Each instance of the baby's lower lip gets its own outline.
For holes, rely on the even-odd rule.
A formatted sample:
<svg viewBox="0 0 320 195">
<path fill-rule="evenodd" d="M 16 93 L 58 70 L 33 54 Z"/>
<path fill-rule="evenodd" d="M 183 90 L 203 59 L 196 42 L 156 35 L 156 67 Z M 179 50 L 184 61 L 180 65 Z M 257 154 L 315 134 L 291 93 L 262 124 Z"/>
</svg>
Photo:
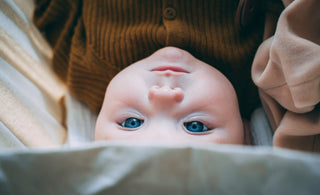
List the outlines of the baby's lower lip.
<svg viewBox="0 0 320 195">
<path fill-rule="evenodd" d="M 154 68 L 150 71 L 163 71 L 170 70 L 176 72 L 190 73 L 190 72 L 180 67 L 174 66 L 161 66 Z"/>
</svg>

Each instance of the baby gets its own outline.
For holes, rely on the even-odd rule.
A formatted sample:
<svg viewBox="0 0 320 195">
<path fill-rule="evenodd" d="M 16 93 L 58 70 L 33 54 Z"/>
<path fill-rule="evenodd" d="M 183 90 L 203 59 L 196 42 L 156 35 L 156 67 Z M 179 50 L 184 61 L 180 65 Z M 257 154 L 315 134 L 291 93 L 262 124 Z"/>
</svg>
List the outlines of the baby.
<svg viewBox="0 0 320 195">
<path fill-rule="evenodd" d="M 227 78 L 215 68 L 197 59 L 186 51 L 173 47 L 167 47 L 157 51 L 150 56 L 129 66 L 114 77 L 107 88 L 103 105 L 97 120 L 95 132 L 95 140 L 126 140 L 159 142 L 192 143 L 244 144 L 244 129 L 242 120 L 239 109 L 237 97 L 234 88 Z"/>
</svg>

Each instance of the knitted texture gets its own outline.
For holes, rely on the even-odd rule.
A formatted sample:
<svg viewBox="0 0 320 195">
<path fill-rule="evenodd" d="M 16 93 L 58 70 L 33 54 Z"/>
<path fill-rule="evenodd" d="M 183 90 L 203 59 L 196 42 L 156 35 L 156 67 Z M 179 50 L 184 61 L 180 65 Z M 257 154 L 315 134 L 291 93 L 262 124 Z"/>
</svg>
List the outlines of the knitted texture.
<svg viewBox="0 0 320 195">
<path fill-rule="evenodd" d="M 251 63 L 256 50 L 262 39 L 264 21 L 263 17 L 256 18 L 255 24 L 245 32 L 241 32 L 236 28 L 234 20 L 238 2 L 233 0 L 173 0 L 169 1 L 161 0 L 54 0 L 38 0 L 36 4 L 34 19 L 35 23 L 44 34 L 54 49 L 53 66 L 55 71 L 67 84 L 72 94 L 85 103 L 96 113 L 100 110 L 107 85 L 112 78 L 121 70 L 132 63 L 148 56 L 157 50 L 166 46 L 175 46 L 186 50 L 199 59 L 219 69 L 233 84 L 238 95 L 241 111 L 244 117 L 249 116 L 251 112 L 259 102 L 258 97 L 250 76 Z M 169 7 L 175 11 L 173 18 L 168 18 L 164 12 Z"/>
</svg>

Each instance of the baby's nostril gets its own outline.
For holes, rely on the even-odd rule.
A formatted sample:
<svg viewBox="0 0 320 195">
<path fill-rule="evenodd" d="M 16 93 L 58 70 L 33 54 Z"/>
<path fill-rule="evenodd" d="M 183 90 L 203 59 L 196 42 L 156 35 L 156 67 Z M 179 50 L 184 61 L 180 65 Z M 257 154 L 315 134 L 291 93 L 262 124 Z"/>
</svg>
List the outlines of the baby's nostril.
<svg viewBox="0 0 320 195">
<path fill-rule="evenodd" d="M 175 101 L 177 102 L 181 102 L 184 98 L 184 94 L 181 88 L 174 88 L 173 90 L 175 94 Z"/>
<path fill-rule="evenodd" d="M 184 96 L 183 92 L 181 88 L 173 88 L 168 86 L 164 86 L 160 87 L 158 86 L 154 86 L 150 88 L 148 96 L 151 101 L 161 102 L 165 102 L 166 104 L 175 103 L 181 102 L 183 100 Z"/>
</svg>

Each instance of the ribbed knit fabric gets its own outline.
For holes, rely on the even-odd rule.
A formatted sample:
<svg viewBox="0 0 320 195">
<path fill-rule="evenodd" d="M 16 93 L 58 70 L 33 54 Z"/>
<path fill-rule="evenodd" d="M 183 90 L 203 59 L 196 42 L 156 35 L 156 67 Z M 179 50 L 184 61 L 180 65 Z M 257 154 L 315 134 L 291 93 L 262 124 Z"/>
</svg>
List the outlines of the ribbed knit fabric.
<svg viewBox="0 0 320 195">
<path fill-rule="evenodd" d="M 246 33 L 239 32 L 235 25 L 234 19 L 238 1 L 229 0 L 92 0 L 38 0 L 34 17 L 35 23 L 47 38 L 54 49 L 53 65 L 56 73 L 66 82 L 72 94 L 87 104 L 94 112 L 98 112 L 101 107 L 107 85 L 114 75 L 127 66 L 136 61 L 148 56 L 157 50 L 166 46 L 175 46 L 186 50 L 199 59 L 217 68 L 231 80 L 238 94 L 241 112 L 247 118 L 259 101 L 250 76 L 251 63 L 256 50 L 262 39 L 264 21 L 263 17 L 256 19 L 256 23 L 251 29 L 247 29 Z M 176 17 L 170 18 L 165 17 L 164 11 L 168 6 L 175 10 Z"/>
</svg>

